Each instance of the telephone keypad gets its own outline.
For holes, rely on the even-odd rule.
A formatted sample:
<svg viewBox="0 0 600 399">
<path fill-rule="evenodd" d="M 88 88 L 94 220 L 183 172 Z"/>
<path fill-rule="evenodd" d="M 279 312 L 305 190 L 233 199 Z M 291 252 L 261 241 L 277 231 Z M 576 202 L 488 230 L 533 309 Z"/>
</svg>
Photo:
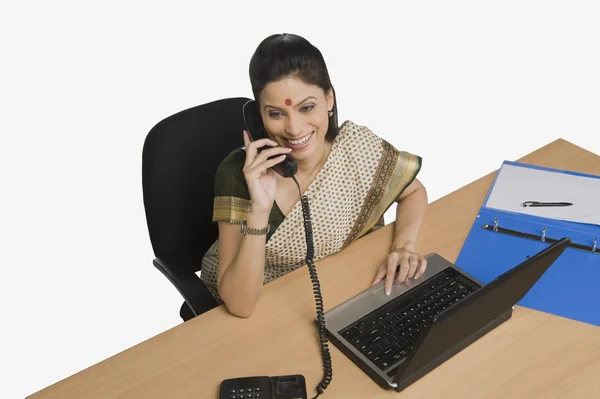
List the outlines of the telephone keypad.
<svg viewBox="0 0 600 399">
<path fill-rule="evenodd" d="M 261 377 L 248 377 L 228 379 L 222 382 L 220 399 L 267 399 L 271 398 L 270 391 L 271 393 L 271 384 L 270 377 L 263 376 Z"/>
<path fill-rule="evenodd" d="M 235 389 L 231 390 L 229 398 L 232 399 L 263 399 L 261 387 L 253 387 L 255 388 Z"/>
</svg>

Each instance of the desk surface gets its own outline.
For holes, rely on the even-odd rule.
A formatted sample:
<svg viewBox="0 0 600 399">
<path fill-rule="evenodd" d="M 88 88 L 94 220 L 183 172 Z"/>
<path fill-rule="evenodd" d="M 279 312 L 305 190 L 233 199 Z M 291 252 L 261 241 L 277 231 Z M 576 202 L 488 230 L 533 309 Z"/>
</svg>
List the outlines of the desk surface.
<svg viewBox="0 0 600 399">
<path fill-rule="evenodd" d="M 31 398 L 205 398 L 216 399 L 222 379 L 240 376 L 302 374 L 306 377 L 309 397 L 315 396 L 315 387 L 324 375 L 314 321 L 315 305 L 307 267 L 295 271 L 263 287 L 260 300 L 251 319 L 236 318 L 220 307 L 173 328 L 34 394 Z M 406 397 L 507 398 L 600 398 L 600 328 L 590 325 L 517 306 L 512 318 L 404 390 Z M 330 309 L 368 287 L 377 265 L 386 257 L 393 233 L 393 224 L 387 226 L 355 242 L 343 251 L 317 262 L 317 269 L 323 292 L 325 309 Z M 429 205 L 417 246 L 421 253 L 437 252 L 451 261 L 455 261 L 496 171 Z M 330 343 L 334 378 L 321 398 L 358 398 L 397 397 L 397 392 L 383 390 Z M 563 140 L 557 140 L 518 160 L 527 163 L 600 175 L 600 157 Z"/>
</svg>

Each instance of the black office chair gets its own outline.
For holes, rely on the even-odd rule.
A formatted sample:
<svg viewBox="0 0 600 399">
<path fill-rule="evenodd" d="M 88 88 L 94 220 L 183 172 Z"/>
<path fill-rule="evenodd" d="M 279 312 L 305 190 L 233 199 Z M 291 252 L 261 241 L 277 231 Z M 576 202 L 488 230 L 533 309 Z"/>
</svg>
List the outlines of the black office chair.
<svg viewBox="0 0 600 399">
<path fill-rule="evenodd" d="M 202 257 L 218 236 L 218 225 L 212 222 L 214 183 L 214 176 L 219 163 L 235 148 L 243 146 L 243 128 L 242 105 L 250 99 L 240 97 L 223 99 L 194 107 L 177 113 L 162 120 L 152 128 L 145 139 L 142 157 L 142 175 L 143 197 L 149 234 L 155 257 L 153 263 L 177 288 L 185 300 L 179 312 L 184 322 L 217 306 L 217 302 L 196 273 L 201 267 Z"/>
</svg>

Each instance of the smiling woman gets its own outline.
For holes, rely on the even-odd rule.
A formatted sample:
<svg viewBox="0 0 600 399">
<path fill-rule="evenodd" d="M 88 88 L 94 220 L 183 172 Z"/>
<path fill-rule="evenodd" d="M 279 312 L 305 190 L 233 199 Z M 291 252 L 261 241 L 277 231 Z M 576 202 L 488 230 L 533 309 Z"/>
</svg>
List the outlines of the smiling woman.
<svg viewBox="0 0 600 399">
<path fill-rule="evenodd" d="M 382 226 L 384 214 L 394 201 L 398 201 L 394 241 L 385 263 L 373 272 L 374 280 L 365 283 L 375 283 L 385 278 L 386 293 L 390 291 L 392 283 L 420 277 L 426 269 L 426 260 L 414 251 L 415 241 L 423 219 L 427 202 L 426 190 L 416 178 L 421 166 L 421 158 L 406 151 L 400 151 L 365 127 L 348 120 L 338 126 L 335 94 L 322 53 L 304 38 L 291 34 L 278 34 L 267 37 L 260 43 L 250 62 L 250 81 L 267 136 L 254 141 L 244 132 L 245 147 L 234 150 L 220 165 L 216 174 L 213 221 L 219 224 L 219 237 L 207 252 L 202 262 L 201 277 L 220 305 L 224 303 L 231 313 L 243 317 L 251 316 L 263 285 L 305 264 L 306 246 L 302 210 L 295 183 L 270 169 L 288 154 L 298 162 L 296 175 L 302 194 L 309 198 L 315 246 L 314 261 L 339 251 L 358 238 Z"/>
<path fill-rule="evenodd" d="M 296 159 L 299 165 L 299 172 L 315 169 L 315 164 L 326 157 L 331 147 L 332 138 L 325 140 L 329 126 L 329 110 L 333 109 L 334 97 L 331 88 L 326 94 L 320 87 L 305 83 L 301 78 L 294 76 L 288 76 L 265 86 L 260 97 L 265 116 L 263 118 L 264 126 L 270 137 L 280 145 L 292 149 L 291 156 Z M 336 133 L 329 135 L 335 137 Z M 288 106 L 286 100 L 290 100 Z"/>
</svg>

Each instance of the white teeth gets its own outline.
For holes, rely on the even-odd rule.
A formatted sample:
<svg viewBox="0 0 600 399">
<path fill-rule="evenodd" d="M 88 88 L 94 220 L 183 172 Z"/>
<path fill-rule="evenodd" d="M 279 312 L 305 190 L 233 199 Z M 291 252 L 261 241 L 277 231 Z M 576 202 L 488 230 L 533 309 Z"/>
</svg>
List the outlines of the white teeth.
<svg viewBox="0 0 600 399">
<path fill-rule="evenodd" d="M 307 136 L 303 139 L 299 140 L 288 140 L 291 144 L 296 145 L 302 144 L 308 141 L 312 135 L 312 132 L 311 134 Z"/>
</svg>

